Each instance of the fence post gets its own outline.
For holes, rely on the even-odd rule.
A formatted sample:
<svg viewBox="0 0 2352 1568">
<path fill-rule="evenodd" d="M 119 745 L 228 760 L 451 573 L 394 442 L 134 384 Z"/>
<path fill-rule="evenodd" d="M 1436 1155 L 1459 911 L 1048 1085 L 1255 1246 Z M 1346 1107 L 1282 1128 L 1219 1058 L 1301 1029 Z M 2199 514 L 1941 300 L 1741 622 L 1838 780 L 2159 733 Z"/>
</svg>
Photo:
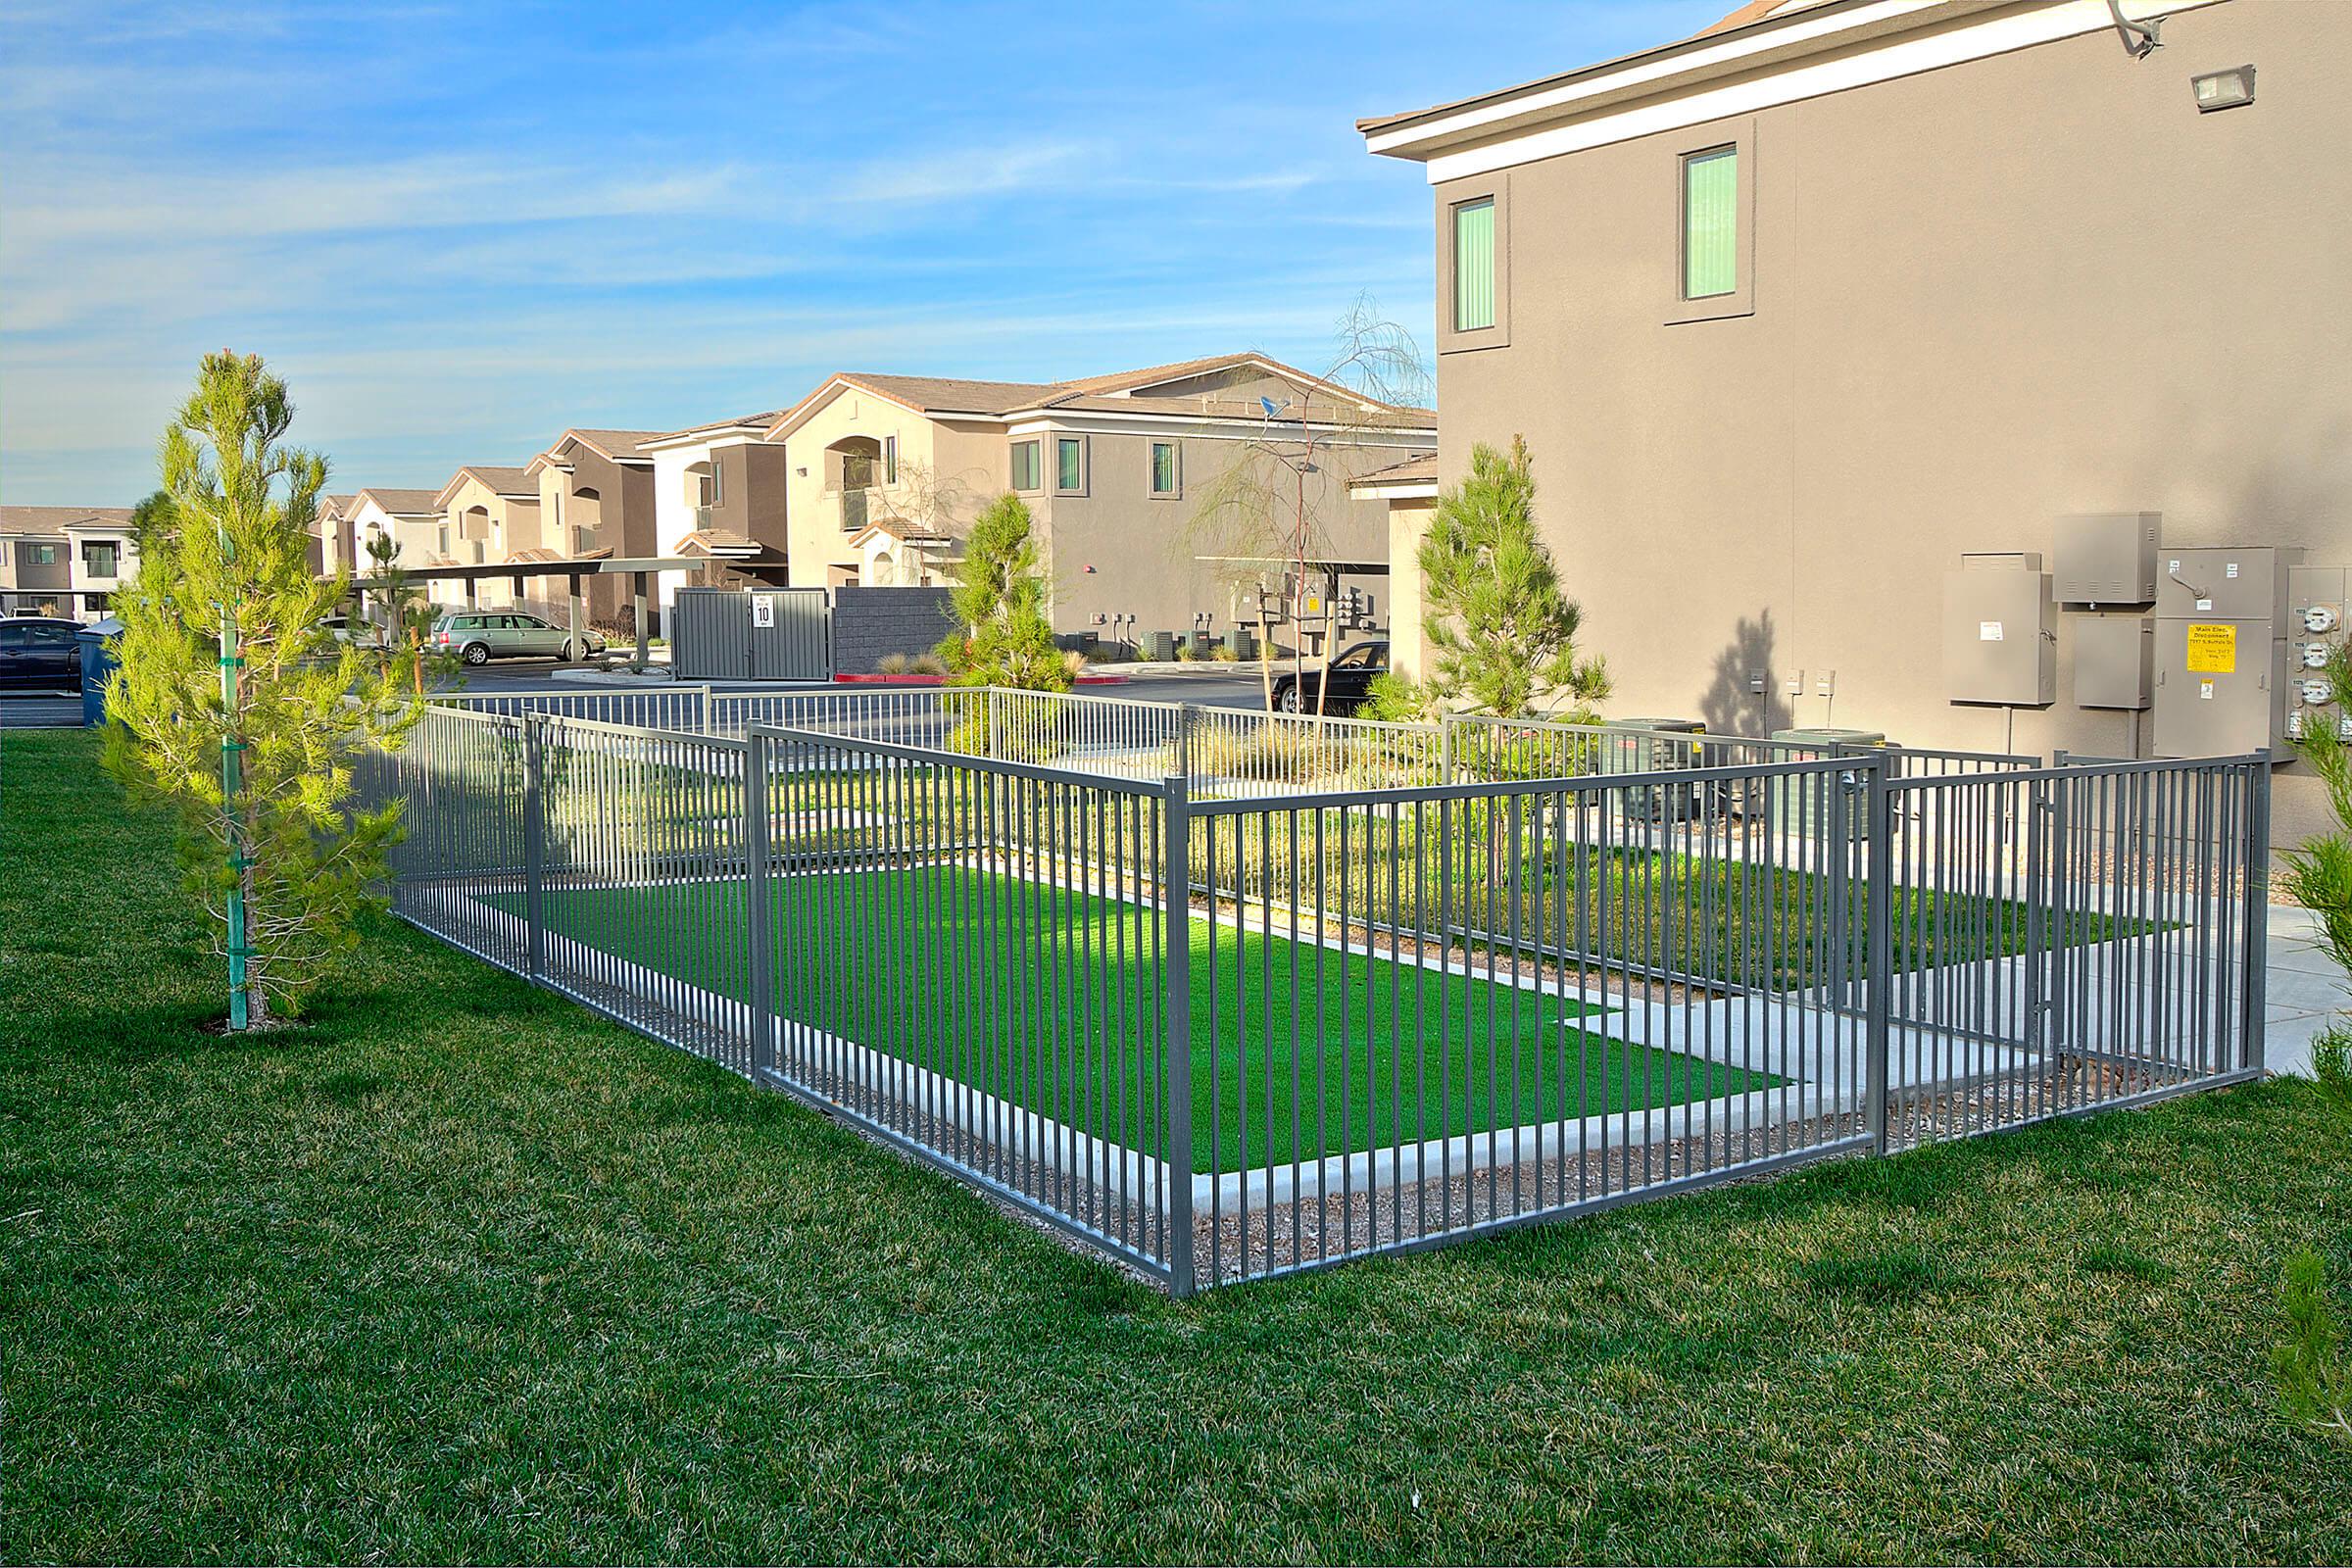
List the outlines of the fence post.
<svg viewBox="0 0 2352 1568">
<path fill-rule="evenodd" d="M 1868 849 L 1863 903 L 1866 922 L 1865 998 L 1866 1112 L 1873 1154 L 1887 1153 L 1890 1058 L 1891 930 L 1896 890 L 1892 873 L 1894 797 L 1884 755 L 1868 758 Z"/>
<path fill-rule="evenodd" d="M 2267 949 L 2272 801 L 2272 762 L 2268 747 L 2255 752 L 2247 776 L 2249 790 L 2245 887 L 2244 982 L 2241 988 L 2241 1070 L 2263 1067 L 2267 1053 Z"/>
<path fill-rule="evenodd" d="M 543 895 L 545 839 L 543 785 L 544 726 L 550 721 L 542 715 L 526 715 L 521 720 L 524 758 L 523 843 L 526 935 L 526 973 L 533 982 L 543 981 L 545 967 L 545 934 Z"/>
<path fill-rule="evenodd" d="M 1454 780 L 1455 754 L 1454 745 L 1455 723 L 1454 715 L 1447 711 L 1441 711 L 1440 718 L 1441 732 L 1440 786 L 1450 785 Z"/>
<path fill-rule="evenodd" d="M 1179 1298 L 1194 1295 L 1191 1045 L 1189 982 L 1190 956 L 1190 821 L 1188 777 L 1179 773 L 1163 780 L 1163 839 L 1160 892 L 1163 907 L 1163 1058 L 1167 1102 L 1165 1166 L 1168 1189 L 1170 1293 Z"/>
<path fill-rule="evenodd" d="M 696 726 L 698 732 L 707 735 L 712 733 L 712 689 L 710 683 L 706 682 L 698 686 L 699 694 L 700 724 Z M 675 646 L 673 637 L 672 653 L 673 661 L 675 656 Z"/>
<path fill-rule="evenodd" d="M 1197 705 L 1187 702 L 1178 704 L 1177 740 L 1174 750 L 1175 771 L 1185 779 L 1188 785 L 1193 772 L 1194 740 L 1198 717 Z"/>
<path fill-rule="evenodd" d="M 755 1077 L 775 1071 L 777 1019 L 773 995 L 773 955 L 769 934 L 769 844 L 770 822 L 768 738 L 754 727 L 747 732 L 744 759 L 744 826 L 749 995 L 752 1030 L 752 1066 Z"/>
</svg>

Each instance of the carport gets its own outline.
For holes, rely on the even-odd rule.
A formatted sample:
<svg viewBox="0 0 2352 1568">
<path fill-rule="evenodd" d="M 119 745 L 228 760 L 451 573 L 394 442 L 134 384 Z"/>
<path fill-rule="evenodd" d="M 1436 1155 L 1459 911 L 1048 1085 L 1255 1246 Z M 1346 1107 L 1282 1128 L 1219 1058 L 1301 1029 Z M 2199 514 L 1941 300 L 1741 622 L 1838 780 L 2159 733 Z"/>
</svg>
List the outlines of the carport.
<svg viewBox="0 0 2352 1568">
<path fill-rule="evenodd" d="M 583 580 L 591 576 L 625 575 L 630 579 L 635 634 L 634 662 L 641 665 L 647 662 L 649 650 L 648 613 L 650 579 L 666 572 L 699 572 L 710 566 L 712 557 L 700 555 L 634 558 L 573 558 L 469 565 L 434 565 L 402 572 L 402 579 L 413 582 L 460 581 L 464 584 L 467 609 L 478 607 L 479 583 L 485 579 L 511 581 L 518 598 L 523 578 L 561 576 L 566 578 L 567 627 L 575 649 L 579 646 L 584 612 Z M 362 596 L 391 587 L 391 580 L 381 577 L 355 577 L 350 585 Z M 764 563 L 731 562 L 739 569 L 749 569 Z"/>
</svg>

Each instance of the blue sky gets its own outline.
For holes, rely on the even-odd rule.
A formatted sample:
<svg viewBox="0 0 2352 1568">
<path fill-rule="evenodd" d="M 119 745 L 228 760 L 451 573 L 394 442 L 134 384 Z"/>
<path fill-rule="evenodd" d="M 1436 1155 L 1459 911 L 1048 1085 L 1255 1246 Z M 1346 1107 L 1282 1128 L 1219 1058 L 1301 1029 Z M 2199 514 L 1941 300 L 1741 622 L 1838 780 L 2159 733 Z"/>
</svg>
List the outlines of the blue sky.
<svg viewBox="0 0 2352 1568">
<path fill-rule="evenodd" d="M 1696 30 L 1730 0 L 1585 0 L 1479 5 L 1343 3 L 780 6 L 102 5 L 13 0 L 0 12 L 0 500 L 123 505 L 154 486 L 153 444 L 207 348 L 262 352 L 292 384 L 297 439 L 329 455 L 333 486 L 436 485 L 461 462 L 523 463 L 566 425 L 669 428 L 786 404 L 838 368 L 1049 380 L 1247 346 L 1310 366 L 1328 351 L 1333 320 L 1362 292 L 1427 343 L 1432 313 L 1429 199 L 1419 167 L 1366 156 L 1351 122 L 1589 63 Z"/>
</svg>

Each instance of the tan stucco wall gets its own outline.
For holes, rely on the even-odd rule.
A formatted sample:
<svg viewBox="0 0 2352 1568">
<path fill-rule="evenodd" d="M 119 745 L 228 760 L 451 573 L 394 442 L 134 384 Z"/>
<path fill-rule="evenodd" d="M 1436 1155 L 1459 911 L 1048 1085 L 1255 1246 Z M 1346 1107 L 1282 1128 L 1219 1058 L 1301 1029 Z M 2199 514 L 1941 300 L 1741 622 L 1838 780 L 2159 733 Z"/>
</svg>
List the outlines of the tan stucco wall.
<svg viewBox="0 0 2352 1568">
<path fill-rule="evenodd" d="M 835 397 L 781 442 L 785 455 L 786 524 L 790 539 L 790 576 L 795 586 L 828 586 L 840 581 L 842 572 L 859 570 L 859 555 L 847 543 L 852 536 L 841 528 L 838 497 L 825 491 L 826 448 L 846 437 L 898 437 L 902 484 L 895 493 L 903 505 L 910 503 L 918 478 L 925 474 L 948 494 L 951 526 L 967 522 L 1006 483 L 1004 439 L 1002 426 L 934 419 L 864 391 L 850 389 Z"/>
<path fill-rule="evenodd" d="M 1243 453 L 1238 440 L 1194 436 L 1181 439 L 1182 495 L 1172 500 L 1150 494 L 1149 447 L 1166 433 L 1089 433 L 1088 493 L 1082 497 L 1053 496 L 1052 429 L 1043 452 L 1048 492 L 1024 497 L 1039 516 L 1054 587 L 1054 622 L 1061 631 L 1100 629 L 1095 617 L 1133 613 L 1138 632 L 1191 630 L 1195 613 L 1206 612 L 1219 635 L 1234 625 L 1234 568 L 1199 560 L 1199 556 L 1234 553 L 1190 523 L 1209 483 Z M 1346 481 L 1410 455 L 1400 448 L 1362 446 L 1328 450 L 1316 461 L 1323 471 L 1311 479 L 1308 500 L 1316 536 L 1328 553 L 1363 561 L 1387 561 L 1389 544 L 1387 502 L 1349 497 Z M 1374 596 L 1384 614 L 1392 595 L 1386 578 L 1369 575 L 1342 579 Z M 1280 567 L 1270 567 L 1269 584 L 1280 580 Z"/>
<path fill-rule="evenodd" d="M 1434 499 L 1392 499 L 1388 504 L 1388 556 L 1392 569 L 1387 588 L 1386 613 L 1390 626 L 1392 667 L 1408 678 L 1422 678 L 1428 667 L 1428 654 L 1423 627 L 1422 579 L 1416 564 L 1420 542 L 1426 533 L 1435 505 Z"/>
<path fill-rule="evenodd" d="M 1689 130 L 1574 154 L 1438 188 L 1438 208 L 1507 178 L 1510 346 L 1441 355 L 1442 478 L 1459 478 L 1473 442 L 1526 434 L 1536 463 L 1542 520 L 1616 678 L 1615 713 L 1694 715 L 1737 729 L 1831 717 L 1813 678 L 1836 670 L 1835 720 L 1920 744 L 1998 748 L 2005 713 L 1944 701 L 1938 648 L 1942 575 L 1965 551 L 2051 551 L 2053 516 L 2077 511 L 2162 511 L 2167 544 L 2303 544 L 2316 564 L 2352 564 L 2352 166 L 2329 153 L 2351 130 L 2352 6 L 2238 2 L 2173 17 L 2153 58 L 2132 62 L 2108 31 L 1762 112 L 1753 118 L 1754 316 L 1674 325 L 1676 157 L 1707 142 Z M 2117 754 L 2133 744 L 2131 714 L 2076 709 L 2063 617 L 2056 707 L 2016 712 L 2016 745 Z M 2200 117 L 2188 75 L 2252 61 L 2260 73 L 2253 106 Z M 2280 776 L 2281 829 L 2309 815 L 2308 782 Z M 1739 677 L 1759 664 L 1773 672 L 1770 711 L 1757 711 Z M 1791 704 L 1780 688 L 1800 667 L 1808 693 Z"/>
</svg>

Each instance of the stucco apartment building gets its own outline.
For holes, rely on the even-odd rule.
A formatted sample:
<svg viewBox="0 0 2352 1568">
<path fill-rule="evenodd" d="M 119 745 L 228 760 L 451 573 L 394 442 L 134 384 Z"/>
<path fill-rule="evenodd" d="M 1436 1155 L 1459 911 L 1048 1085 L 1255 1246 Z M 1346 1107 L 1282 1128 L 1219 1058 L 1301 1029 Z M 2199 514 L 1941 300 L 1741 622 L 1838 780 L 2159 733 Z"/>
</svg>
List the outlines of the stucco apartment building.
<svg viewBox="0 0 2352 1568">
<path fill-rule="evenodd" d="M 137 554 L 128 509 L 0 505 L 0 614 L 50 614 L 94 621 L 106 615 L 112 594 L 136 575 Z"/>
<path fill-rule="evenodd" d="M 2124 755 L 2193 750 L 2195 697 L 2246 692 L 2291 715 L 2283 660 L 2255 643 L 2227 679 L 2167 667 L 2168 611 L 2214 612 L 2215 579 L 2261 576 L 2266 613 L 2276 562 L 2259 547 L 2300 547 L 2308 566 L 2352 566 L 2352 166 L 2334 152 L 2352 130 L 2352 5 L 2239 0 L 1762 0 L 1691 39 L 1455 103 L 1358 122 L 1371 153 L 1422 163 L 1433 187 L 1439 281 L 1440 480 L 1459 478 L 1474 442 L 1529 441 L 1544 526 L 1616 680 L 1616 713 L 1701 716 L 1721 730 L 1835 721 L 1916 744 Z M 2156 589 L 2111 606 L 2063 605 L 2022 637 L 2056 654 L 2044 701 L 1954 702 L 1964 677 L 1939 647 L 1964 555 L 1987 570 L 2060 565 L 2062 516 L 2160 513 Z M 2100 706 L 2087 654 L 2153 635 L 2151 708 Z M 2318 798 L 2292 766 L 2278 778 L 2282 831 Z"/>
<path fill-rule="evenodd" d="M 1309 425 L 1327 442 L 1309 495 L 1320 515 L 1322 555 L 1371 564 L 1388 560 L 1385 504 L 1349 494 L 1347 479 L 1435 448 L 1435 416 L 1327 388 L 1314 390 L 1314 377 L 1255 354 L 1230 354 L 1126 372 L 1048 383 L 848 373 L 834 375 L 764 428 L 760 444 L 781 451 L 790 576 L 796 586 L 919 584 L 941 580 L 963 530 L 983 506 L 1009 489 L 1030 506 L 1051 581 L 1057 629 L 1189 630 L 1202 615 L 1213 629 L 1235 619 L 1234 564 L 1215 562 L 1189 520 L 1204 488 L 1255 438 L 1298 428 L 1296 411 L 1268 419 L 1264 405 L 1310 412 Z M 1386 578 L 1368 574 L 1357 585 L 1385 603 Z M 1318 413 L 1343 398 L 1348 416 Z"/>
</svg>

